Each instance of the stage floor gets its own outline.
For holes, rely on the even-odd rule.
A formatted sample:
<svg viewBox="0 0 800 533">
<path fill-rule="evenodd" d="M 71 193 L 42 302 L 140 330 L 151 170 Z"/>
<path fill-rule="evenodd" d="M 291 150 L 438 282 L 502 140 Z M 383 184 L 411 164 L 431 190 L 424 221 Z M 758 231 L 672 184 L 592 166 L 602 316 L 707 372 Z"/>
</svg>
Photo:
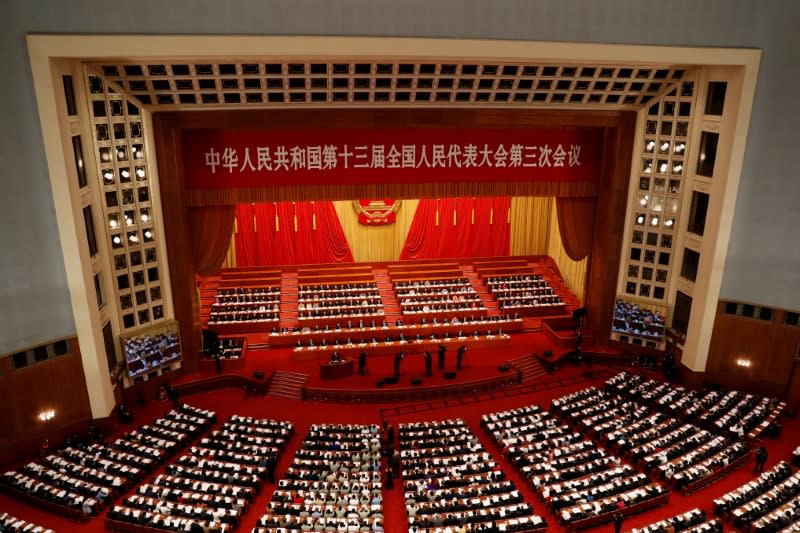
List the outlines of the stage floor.
<svg viewBox="0 0 800 533">
<path fill-rule="evenodd" d="M 556 358 L 570 350 L 556 346 L 544 332 L 530 332 L 511 335 L 511 346 L 501 350 L 483 349 L 467 350 L 462 371 L 453 380 L 444 380 L 443 371 L 437 369 L 437 355 L 433 353 L 434 365 L 433 377 L 425 378 L 424 360 L 422 354 L 409 354 L 403 359 L 398 385 L 384 385 L 387 389 L 393 387 L 409 387 L 412 378 L 423 377 L 423 387 L 432 387 L 494 377 L 504 375 L 497 367 L 509 360 L 533 353 L 542 353 L 549 348 Z M 222 360 L 223 373 L 250 376 L 257 370 L 268 376 L 276 370 L 306 374 L 309 378 L 306 386 L 336 389 L 355 389 L 359 390 L 374 389 L 377 379 L 392 375 L 394 358 L 391 354 L 375 356 L 368 359 L 369 374 L 365 376 L 354 375 L 349 377 L 329 380 L 321 380 L 319 370 L 320 359 L 308 360 L 298 359 L 292 348 L 246 350 L 241 360 Z M 203 360 L 199 372 L 186 374 L 175 381 L 176 385 L 215 375 L 215 366 L 213 360 Z M 445 363 L 445 371 L 456 370 L 456 351 L 448 350 Z M 585 351 L 591 350 L 591 346 L 584 346 Z M 255 340 L 264 336 L 253 336 Z"/>
</svg>

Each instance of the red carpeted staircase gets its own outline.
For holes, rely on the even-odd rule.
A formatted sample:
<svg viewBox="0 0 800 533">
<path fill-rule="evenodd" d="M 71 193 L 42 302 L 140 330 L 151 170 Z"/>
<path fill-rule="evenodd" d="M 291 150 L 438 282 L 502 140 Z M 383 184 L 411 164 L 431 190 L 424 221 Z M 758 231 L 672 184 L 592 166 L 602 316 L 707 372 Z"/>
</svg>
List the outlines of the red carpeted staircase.
<svg viewBox="0 0 800 533">
<path fill-rule="evenodd" d="M 500 311 L 497 302 L 493 295 L 489 292 L 488 288 L 478 276 L 471 265 L 462 265 L 461 268 L 464 275 L 469 281 L 471 285 L 479 296 L 484 306 L 486 307 L 488 316 L 500 316 Z"/>
<path fill-rule="evenodd" d="M 267 395 L 271 396 L 301 400 L 303 396 L 303 389 L 308 380 L 308 375 L 300 373 L 283 371 L 275 371 L 271 379 Z"/>
<path fill-rule="evenodd" d="M 383 306 L 386 320 L 389 325 L 394 325 L 396 321 L 402 318 L 402 311 L 396 296 L 391 279 L 386 269 L 373 268 L 373 273 L 379 292 Z"/>
<path fill-rule="evenodd" d="M 207 325 L 209 318 L 212 304 L 214 303 L 217 290 L 220 283 L 221 277 L 217 275 L 218 276 L 209 276 L 200 287 L 200 317 L 201 325 Z"/>
<path fill-rule="evenodd" d="M 296 272 L 284 272 L 282 275 L 280 301 L 280 318 L 279 327 L 284 328 L 291 328 L 297 326 L 298 322 L 298 284 Z"/>
<path fill-rule="evenodd" d="M 532 353 L 509 361 L 510 365 L 522 373 L 521 383 L 527 383 L 534 381 L 547 374 L 547 370 L 543 367 L 537 358 Z"/>
</svg>

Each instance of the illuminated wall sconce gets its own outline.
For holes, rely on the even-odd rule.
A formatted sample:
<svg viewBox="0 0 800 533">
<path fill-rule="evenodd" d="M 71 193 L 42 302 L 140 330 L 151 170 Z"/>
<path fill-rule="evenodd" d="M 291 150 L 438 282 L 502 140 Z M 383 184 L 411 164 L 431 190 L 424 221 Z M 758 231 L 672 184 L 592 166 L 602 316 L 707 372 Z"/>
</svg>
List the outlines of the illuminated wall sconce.
<svg viewBox="0 0 800 533">
<path fill-rule="evenodd" d="M 736 361 L 736 365 L 743 368 L 749 368 L 752 364 L 750 360 L 748 359 L 742 358 L 738 358 Z"/>
<path fill-rule="evenodd" d="M 47 409 L 49 410 L 44 410 L 39 413 L 38 417 L 40 421 L 45 422 L 49 421 L 53 419 L 55 415 L 55 413 L 54 409 Z"/>
</svg>

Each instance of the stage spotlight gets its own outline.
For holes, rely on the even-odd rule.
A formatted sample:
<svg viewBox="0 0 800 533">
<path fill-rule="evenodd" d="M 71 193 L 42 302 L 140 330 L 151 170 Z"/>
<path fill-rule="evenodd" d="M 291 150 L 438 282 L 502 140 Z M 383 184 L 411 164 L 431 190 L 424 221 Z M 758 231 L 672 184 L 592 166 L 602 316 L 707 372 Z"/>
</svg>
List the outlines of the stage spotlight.
<svg viewBox="0 0 800 533">
<path fill-rule="evenodd" d="M 126 179 L 130 177 L 130 173 L 127 168 L 120 171 L 121 177 Z"/>
<path fill-rule="evenodd" d="M 665 226 L 667 227 L 671 227 L 674 223 L 674 219 L 669 219 L 665 222 Z"/>
<path fill-rule="evenodd" d="M 148 229 L 149 230 L 145 230 L 144 234 L 145 238 L 149 239 L 152 238 L 152 232 Z"/>
<path fill-rule="evenodd" d="M 645 219 L 644 215 L 639 215 L 636 220 L 638 224 L 643 224 Z"/>
<path fill-rule="evenodd" d="M 150 220 L 149 217 L 150 216 L 146 213 L 142 213 L 140 219 L 141 217 L 141 221 L 146 223 L 147 222 Z"/>
<path fill-rule="evenodd" d="M 140 178 L 140 179 L 145 177 L 145 173 L 144 168 L 140 167 L 137 167 L 136 172 L 137 177 Z"/>
<path fill-rule="evenodd" d="M 667 163 L 665 162 L 661 164 L 659 168 L 661 173 L 665 173 L 668 167 Z"/>
<path fill-rule="evenodd" d="M 653 226 L 657 226 L 659 222 L 659 217 L 657 216 L 653 216 L 651 220 L 651 225 Z"/>
<path fill-rule="evenodd" d="M 113 174 L 110 170 L 106 170 L 105 172 L 104 170 L 103 176 L 106 182 L 113 182 Z"/>
<path fill-rule="evenodd" d="M 112 240 L 114 244 L 119 244 L 121 243 L 121 239 L 119 235 L 114 235 L 116 236 L 113 236 Z"/>
</svg>

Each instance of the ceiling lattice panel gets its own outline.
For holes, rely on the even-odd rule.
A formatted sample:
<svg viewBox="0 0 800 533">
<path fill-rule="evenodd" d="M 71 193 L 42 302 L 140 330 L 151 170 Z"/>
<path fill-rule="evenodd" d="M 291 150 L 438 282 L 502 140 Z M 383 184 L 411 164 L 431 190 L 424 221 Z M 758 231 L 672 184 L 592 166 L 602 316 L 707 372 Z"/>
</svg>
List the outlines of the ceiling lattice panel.
<svg viewBox="0 0 800 533">
<path fill-rule="evenodd" d="M 562 107 L 600 107 L 636 109 L 646 104 L 683 77 L 688 67 L 672 65 L 619 65 L 487 63 L 394 62 L 376 63 L 346 62 L 224 62 L 174 60 L 169 62 L 97 62 L 91 64 L 97 71 L 151 108 L 192 108 L 236 106 L 278 107 L 312 105 L 429 105 L 433 106 L 550 105 Z"/>
</svg>

